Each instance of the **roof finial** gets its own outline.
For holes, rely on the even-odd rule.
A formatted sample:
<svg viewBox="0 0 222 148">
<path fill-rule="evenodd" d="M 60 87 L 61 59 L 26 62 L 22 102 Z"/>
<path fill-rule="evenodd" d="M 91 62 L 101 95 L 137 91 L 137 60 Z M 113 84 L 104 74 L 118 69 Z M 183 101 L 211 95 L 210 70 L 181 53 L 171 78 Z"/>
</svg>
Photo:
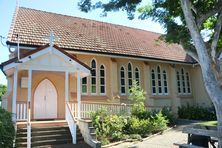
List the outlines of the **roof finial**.
<svg viewBox="0 0 222 148">
<path fill-rule="evenodd" d="M 19 0 L 16 0 L 16 6 L 18 9 L 19 5 Z"/>
</svg>

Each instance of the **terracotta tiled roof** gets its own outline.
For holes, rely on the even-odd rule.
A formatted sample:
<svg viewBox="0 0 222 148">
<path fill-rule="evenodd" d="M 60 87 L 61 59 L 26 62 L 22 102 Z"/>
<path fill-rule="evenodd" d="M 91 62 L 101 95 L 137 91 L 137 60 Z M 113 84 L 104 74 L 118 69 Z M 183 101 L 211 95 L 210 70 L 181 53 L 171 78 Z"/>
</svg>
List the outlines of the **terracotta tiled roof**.
<svg viewBox="0 0 222 148">
<path fill-rule="evenodd" d="M 161 34 L 133 28 L 117 25 L 85 19 L 69 16 L 52 13 L 43 11 L 20 7 L 15 14 L 12 24 L 11 29 L 8 36 L 8 44 L 17 42 L 16 34 L 19 34 L 20 38 L 20 43 L 27 45 L 35 45 L 39 46 L 44 45 L 49 42 L 45 39 L 49 34 L 51 30 L 60 39 L 54 43 L 62 48 L 72 50 L 97 52 L 102 53 L 123 55 L 157 59 L 168 60 L 183 62 L 192 62 L 191 58 L 187 55 L 181 46 L 177 44 L 168 44 L 158 39 Z"/>
</svg>

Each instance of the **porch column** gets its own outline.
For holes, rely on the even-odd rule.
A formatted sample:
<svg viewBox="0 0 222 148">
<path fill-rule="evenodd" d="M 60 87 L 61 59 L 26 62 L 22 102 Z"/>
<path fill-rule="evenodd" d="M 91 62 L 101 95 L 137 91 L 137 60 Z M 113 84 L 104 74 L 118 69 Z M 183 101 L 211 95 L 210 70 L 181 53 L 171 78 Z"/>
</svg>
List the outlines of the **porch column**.
<svg viewBox="0 0 222 148">
<path fill-rule="evenodd" d="M 15 124 L 16 122 L 16 108 L 17 94 L 17 86 L 18 72 L 18 67 L 16 66 L 14 71 L 13 86 L 13 90 L 12 105 L 12 120 Z"/>
<path fill-rule="evenodd" d="M 31 121 L 30 123 L 31 119 L 31 98 L 32 94 L 31 96 L 32 82 L 32 71 L 30 68 L 28 71 L 28 107 L 27 118 L 28 122 L 27 127 L 27 147 L 30 148 L 31 146 Z"/>
<path fill-rule="evenodd" d="M 69 100 L 69 92 L 68 94 L 69 90 L 69 84 L 68 86 L 69 82 L 68 84 L 69 78 L 69 73 L 67 70 L 65 73 L 65 98 L 66 104 Z"/>
<path fill-rule="evenodd" d="M 82 118 L 81 117 L 81 112 L 80 114 L 81 110 L 81 90 L 80 83 L 81 77 L 80 76 L 80 72 L 77 72 L 77 94 L 78 108 L 78 119 Z"/>
</svg>

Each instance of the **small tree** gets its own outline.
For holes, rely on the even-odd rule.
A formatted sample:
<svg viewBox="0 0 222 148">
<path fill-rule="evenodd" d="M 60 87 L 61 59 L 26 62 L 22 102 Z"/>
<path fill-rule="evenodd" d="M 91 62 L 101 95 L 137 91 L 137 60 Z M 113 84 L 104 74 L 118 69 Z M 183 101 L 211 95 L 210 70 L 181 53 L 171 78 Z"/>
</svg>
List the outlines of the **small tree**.
<svg viewBox="0 0 222 148">
<path fill-rule="evenodd" d="M 145 111 L 145 107 L 144 103 L 145 99 L 145 93 L 143 89 L 139 86 L 137 81 L 134 80 L 132 86 L 129 91 L 130 95 L 129 96 L 130 103 L 134 104 L 132 106 L 132 114 L 134 114 L 141 113 Z"/>
</svg>

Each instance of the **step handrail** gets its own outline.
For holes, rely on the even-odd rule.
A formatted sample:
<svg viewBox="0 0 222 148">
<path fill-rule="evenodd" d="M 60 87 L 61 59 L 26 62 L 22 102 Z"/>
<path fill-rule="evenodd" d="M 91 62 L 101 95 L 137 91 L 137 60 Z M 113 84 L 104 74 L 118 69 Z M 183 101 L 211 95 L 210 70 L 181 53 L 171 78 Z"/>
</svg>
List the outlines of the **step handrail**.
<svg viewBox="0 0 222 148">
<path fill-rule="evenodd" d="M 72 137 L 72 143 L 75 144 L 76 144 L 76 121 L 69 105 L 69 103 L 66 103 L 66 108 L 65 106 L 66 110 L 66 120 L 68 124 Z"/>
</svg>

